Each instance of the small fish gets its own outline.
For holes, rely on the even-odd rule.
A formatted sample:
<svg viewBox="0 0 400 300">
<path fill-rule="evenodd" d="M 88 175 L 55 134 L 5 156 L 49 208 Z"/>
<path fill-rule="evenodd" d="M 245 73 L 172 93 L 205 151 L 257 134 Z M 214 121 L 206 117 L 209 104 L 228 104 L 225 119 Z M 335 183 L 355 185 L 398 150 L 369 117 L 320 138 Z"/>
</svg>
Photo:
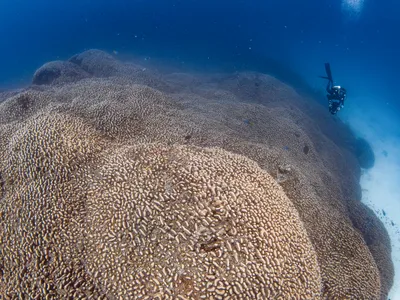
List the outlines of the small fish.
<svg viewBox="0 0 400 300">
<path fill-rule="evenodd" d="M 289 147 L 287 146 L 283 146 L 283 149 L 287 151 L 289 151 Z"/>
<path fill-rule="evenodd" d="M 243 121 L 244 123 L 249 125 L 252 126 L 253 124 L 253 122 L 252 121 L 248 119 L 244 119 Z"/>
<path fill-rule="evenodd" d="M 382 209 L 383 216 L 386 216 L 386 212 Z"/>
<path fill-rule="evenodd" d="M 113 50 L 113 54 L 116 55 L 118 55 L 118 51 L 117 50 Z"/>
</svg>

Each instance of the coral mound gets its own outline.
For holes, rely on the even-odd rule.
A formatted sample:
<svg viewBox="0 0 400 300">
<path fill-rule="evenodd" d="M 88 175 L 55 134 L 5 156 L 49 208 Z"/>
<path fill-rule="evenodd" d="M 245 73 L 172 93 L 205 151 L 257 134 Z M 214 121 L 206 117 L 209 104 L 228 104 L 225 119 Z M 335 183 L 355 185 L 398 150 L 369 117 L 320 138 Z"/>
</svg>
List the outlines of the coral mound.
<svg viewBox="0 0 400 300">
<path fill-rule="evenodd" d="M 137 298 L 145 295 L 157 298 L 180 297 L 245 296 L 249 298 L 290 297 L 305 299 L 316 299 L 320 296 L 321 280 L 316 254 L 295 208 L 274 179 L 249 159 L 218 149 L 203 149 L 191 146 L 168 146 L 160 144 L 145 144 L 129 146 L 108 143 L 93 129 L 78 119 L 55 113 L 35 116 L 18 129 L 10 139 L 2 166 L 6 192 L 1 201 L 2 231 L 2 270 L 5 295 L 13 297 L 70 296 L 105 295 L 109 297 L 128 297 Z"/>
<path fill-rule="evenodd" d="M 90 77 L 90 75 L 74 63 L 59 61 L 54 61 L 45 64 L 35 72 L 32 80 L 33 84 L 42 85 L 57 84 L 71 82 L 75 82 L 87 77 Z"/>
<path fill-rule="evenodd" d="M 118 70 L 121 68 L 121 64 L 110 55 L 102 51 L 96 49 L 92 49 L 79 54 L 75 55 L 69 59 L 69 62 L 75 64 L 90 74 L 99 77 L 106 77 L 111 76 L 117 74 Z"/>
<path fill-rule="evenodd" d="M 13 298 L 137 298 L 142 295 L 151 298 L 231 298 L 334 299 L 385 299 L 393 281 L 390 241 L 382 224 L 360 201 L 360 162 L 354 150 L 357 139 L 345 125 L 337 122 L 319 104 L 300 96 L 291 88 L 268 75 L 251 72 L 207 76 L 180 73 L 160 74 L 138 65 L 121 63 L 103 51 L 91 50 L 72 57 L 69 62 L 50 63 L 51 69 L 61 70 L 58 76 L 43 76 L 45 80 L 24 90 L 0 93 L 0 159 L 0 294 Z M 70 67 L 83 76 L 61 71 Z"/>
<path fill-rule="evenodd" d="M 108 290 L 120 296 L 124 292 L 136 297 L 147 295 L 162 298 L 166 296 L 199 298 L 217 296 L 222 299 L 228 296 L 254 298 L 293 297 L 305 299 L 318 299 L 320 294 L 321 282 L 316 255 L 294 207 L 271 177 L 260 169 L 254 162 L 218 149 L 201 149 L 187 146 L 169 147 L 158 145 L 144 145 L 125 149 L 122 153 L 109 157 L 95 172 L 97 176 L 88 182 L 87 217 L 90 221 L 88 225 L 88 270 L 97 274 L 99 281 L 104 283 Z"/>
</svg>

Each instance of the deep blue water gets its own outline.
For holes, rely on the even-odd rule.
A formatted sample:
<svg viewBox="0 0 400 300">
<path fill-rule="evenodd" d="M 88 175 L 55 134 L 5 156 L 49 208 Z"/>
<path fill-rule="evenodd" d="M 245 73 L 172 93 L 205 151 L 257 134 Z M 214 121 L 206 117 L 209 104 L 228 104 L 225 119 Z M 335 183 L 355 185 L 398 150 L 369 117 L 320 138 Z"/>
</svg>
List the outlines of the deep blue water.
<svg viewBox="0 0 400 300">
<path fill-rule="evenodd" d="M 341 10 L 341 1 L 297 1 L 291 0 L 269 1 L 247 1 L 243 0 L 223 1 L 198 0 L 166 1 L 123 0 L 110 1 L 98 0 L 60 1 L 38 0 L 33 1 L 3 0 L 0 4 L 0 34 L 1 38 L 0 57 L 0 85 L 11 84 L 29 80 L 34 70 L 46 61 L 66 58 L 85 49 L 92 48 L 118 51 L 122 57 L 126 54 L 168 59 L 178 62 L 200 66 L 222 66 L 222 62 L 230 62 L 229 67 L 266 69 L 270 59 L 277 60 L 291 67 L 316 88 L 323 88 L 324 84 L 315 77 L 323 71 L 323 62 L 331 62 L 336 81 L 348 88 L 349 96 L 383 96 L 391 106 L 397 106 L 397 70 L 400 66 L 400 43 L 396 36 L 399 32 L 400 24 L 398 16 L 400 5 L 391 0 L 365 0 L 360 17 L 353 20 Z"/>
<path fill-rule="evenodd" d="M 354 127 L 358 134 L 364 137 L 371 143 L 376 153 L 387 153 L 383 156 L 377 156 L 376 171 L 363 180 L 364 189 L 375 190 L 369 197 L 374 201 L 384 195 L 400 205 L 400 192 L 398 185 L 400 178 L 400 102 L 399 94 L 400 46 L 400 3 L 393 0 L 313 0 L 306 1 L 290 0 L 179 0 L 113 0 L 72 0 L 66 1 L 34 0 L 0 0 L 0 88 L 28 85 L 35 70 L 44 63 L 52 60 L 65 59 L 86 49 L 97 48 L 110 52 L 117 51 L 120 59 L 134 58 L 142 60 L 143 64 L 162 61 L 184 68 L 203 71 L 252 69 L 273 74 L 302 91 L 324 93 L 326 82 L 316 76 L 324 74 L 324 62 L 330 62 L 336 83 L 346 87 L 349 95 L 344 110 L 339 116 Z M 391 208 L 383 206 L 390 221 L 400 218 Z M 356 15 L 356 9 L 344 10 L 343 3 L 362 4 Z M 400 240 L 394 249 L 400 266 Z M 379 180 L 386 183 L 385 190 L 378 190 L 383 187 Z M 320 101 L 326 101 L 322 95 Z"/>
</svg>

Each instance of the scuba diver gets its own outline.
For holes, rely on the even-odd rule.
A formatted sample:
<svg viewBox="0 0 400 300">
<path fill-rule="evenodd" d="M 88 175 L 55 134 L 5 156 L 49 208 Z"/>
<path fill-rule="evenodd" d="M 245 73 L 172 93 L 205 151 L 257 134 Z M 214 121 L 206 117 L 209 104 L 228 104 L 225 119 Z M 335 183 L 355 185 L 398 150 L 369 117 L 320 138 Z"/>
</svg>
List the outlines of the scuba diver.
<svg viewBox="0 0 400 300">
<path fill-rule="evenodd" d="M 326 89 L 328 93 L 327 95 L 329 107 L 329 112 L 333 115 L 335 115 L 340 109 L 344 107 L 344 101 L 346 97 L 346 89 L 340 86 L 334 86 L 333 84 L 333 80 L 331 71 L 329 63 L 325 63 L 325 68 L 327 75 L 328 76 L 320 76 L 321 78 L 328 79 L 328 84 Z"/>
</svg>

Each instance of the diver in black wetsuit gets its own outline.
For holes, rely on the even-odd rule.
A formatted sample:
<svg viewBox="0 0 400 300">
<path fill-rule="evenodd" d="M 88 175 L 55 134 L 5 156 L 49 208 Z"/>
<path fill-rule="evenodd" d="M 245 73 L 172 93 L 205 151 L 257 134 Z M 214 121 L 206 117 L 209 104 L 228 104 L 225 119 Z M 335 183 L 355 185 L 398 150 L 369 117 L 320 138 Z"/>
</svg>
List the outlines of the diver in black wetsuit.
<svg viewBox="0 0 400 300">
<path fill-rule="evenodd" d="M 330 110 L 331 114 L 336 114 L 340 109 L 344 107 L 344 101 L 346 97 L 346 89 L 341 87 L 342 86 L 332 86 L 332 82 L 329 82 L 328 85 L 327 90 L 328 94 L 327 95 L 329 107 L 329 112 Z"/>
<path fill-rule="evenodd" d="M 342 108 L 344 107 L 344 101 L 346 98 L 346 93 L 347 93 L 346 89 L 340 86 L 334 86 L 333 84 L 333 80 L 329 63 L 325 63 L 325 67 L 327 75 L 327 77 L 323 76 L 319 76 L 322 78 L 328 79 L 328 84 L 326 89 L 328 93 L 327 95 L 329 108 L 329 112 L 334 115 Z"/>
</svg>

